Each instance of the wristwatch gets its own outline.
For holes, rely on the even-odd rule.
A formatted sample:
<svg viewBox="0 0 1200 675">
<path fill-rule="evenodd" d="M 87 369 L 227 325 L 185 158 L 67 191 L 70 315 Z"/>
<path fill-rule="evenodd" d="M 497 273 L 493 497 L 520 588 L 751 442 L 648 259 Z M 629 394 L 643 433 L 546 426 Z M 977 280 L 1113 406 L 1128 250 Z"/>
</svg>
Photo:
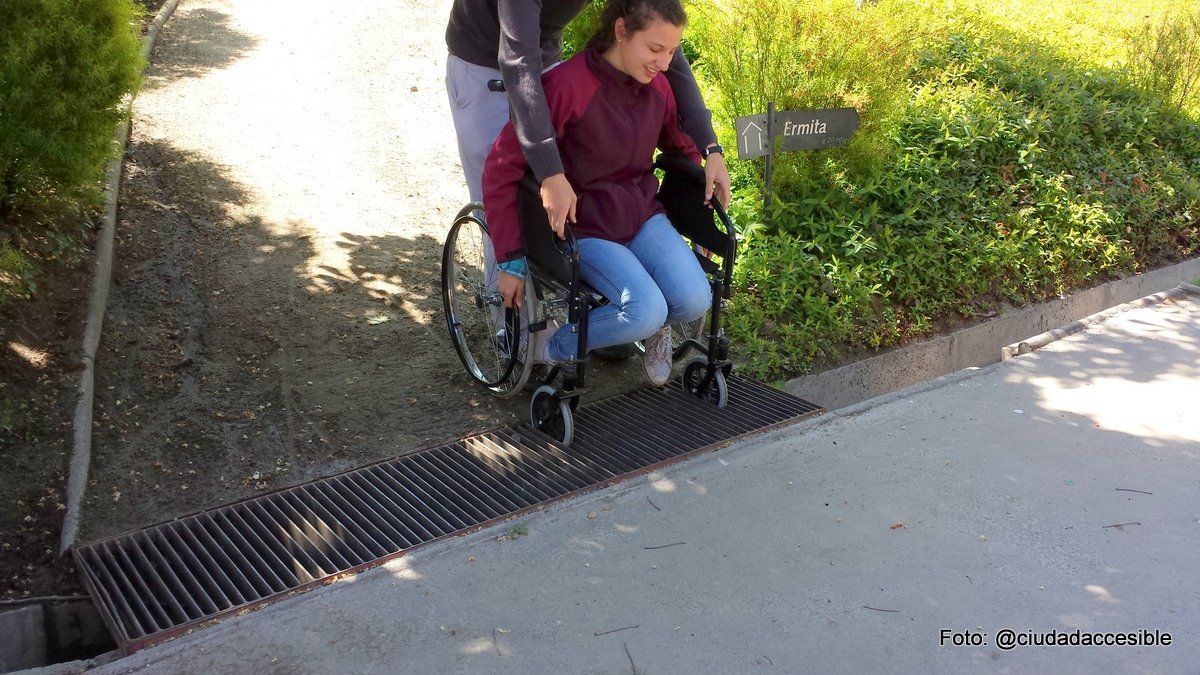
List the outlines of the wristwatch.
<svg viewBox="0 0 1200 675">
<path fill-rule="evenodd" d="M 725 153 L 724 148 L 719 144 L 715 144 L 704 148 L 700 151 L 703 158 L 706 159 L 713 153 L 720 153 L 723 157 Z"/>
</svg>

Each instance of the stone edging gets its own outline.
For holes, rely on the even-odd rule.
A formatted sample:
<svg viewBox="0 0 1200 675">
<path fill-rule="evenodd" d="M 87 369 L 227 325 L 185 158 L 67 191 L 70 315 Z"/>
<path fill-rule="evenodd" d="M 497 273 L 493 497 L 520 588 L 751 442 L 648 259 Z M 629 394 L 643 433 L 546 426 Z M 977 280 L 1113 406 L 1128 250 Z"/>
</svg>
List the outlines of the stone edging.
<svg viewBox="0 0 1200 675">
<path fill-rule="evenodd" d="M 133 99 L 127 107 L 128 118 L 117 126 L 114 140 L 120 151 L 108 164 L 106 170 L 105 205 L 97 238 L 95 268 L 83 339 L 79 388 L 79 395 L 73 419 L 73 440 L 66 491 L 66 508 L 60 542 L 60 555 L 72 547 L 78 532 L 83 496 L 86 486 L 90 460 L 94 389 L 94 363 L 100 340 L 111 281 L 118 197 L 124 159 L 132 119 Z M 141 54 L 143 61 L 147 65 L 159 32 L 178 4 L 178 0 L 168 0 L 160 9 L 143 39 Z"/>
<path fill-rule="evenodd" d="M 1064 330 L 1079 330 L 1073 323 L 1168 289 L 1195 287 L 1185 282 L 1200 277 L 1200 258 L 1192 258 L 1181 263 L 1075 292 L 1059 299 L 1015 310 L 978 325 L 946 335 L 919 342 L 831 370 L 798 377 L 785 383 L 783 388 L 794 395 L 817 403 L 832 411 L 858 404 L 969 368 L 982 368 L 1001 361 L 1003 349 L 1024 342 L 1032 345 L 1048 334 L 1062 335 Z"/>
<path fill-rule="evenodd" d="M 1169 299 L 1179 298 L 1192 294 L 1200 295 L 1200 287 L 1184 283 L 1173 289 L 1147 296 L 1137 300 L 1117 306 L 1082 319 L 1004 347 L 1001 351 L 1001 360 L 1007 361 L 1018 356 L 1030 353 L 1060 339 L 1082 331 L 1089 327 L 1102 322 L 1121 312 L 1153 305 Z"/>
<path fill-rule="evenodd" d="M 1200 296 L 1200 287 L 1189 283 L 1181 283 L 1176 288 L 1144 297 L 1134 301 L 1115 306 L 1064 326 L 1003 348 L 1001 359 L 985 366 L 964 368 L 927 381 L 889 392 L 833 410 L 829 414 L 820 416 L 811 421 L 851 417 L 864 413 L 886 404 L 910 398 L 914 395 L 948 386 L 1002 367 L 1003 362 L 1043 347 L 1056 340 L 1079 332 L 1087 328 L 1103 322 L 1124 311 L 1151 306 L 1170 299 L 1177 299 L 1191 295 Z M 1028 345 L 1030 349 L 1017 353 L 1020 345 Z"/>
</svg>

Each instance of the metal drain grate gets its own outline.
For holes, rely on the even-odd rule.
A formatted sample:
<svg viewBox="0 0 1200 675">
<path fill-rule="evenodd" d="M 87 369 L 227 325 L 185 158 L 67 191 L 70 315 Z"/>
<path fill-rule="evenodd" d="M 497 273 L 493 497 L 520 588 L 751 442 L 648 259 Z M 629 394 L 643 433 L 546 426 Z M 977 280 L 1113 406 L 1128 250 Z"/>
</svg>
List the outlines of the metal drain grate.
<svg viewBox="0 0 1200 675">
<path fill-rule="evenodd" d="M 729 379 L 729 404 L 723 411 L 684 395 L 677 386 L 631 393 L 581 407 L 575 416 L 577 432 L 569 450 L 527 426 L 490 432 L 346 473 L 76 548 L 73 554 L 90 592 L 125 654 L 169 638 L 201 623 L 269 602 L 286 594 L 382 563 L 419 545 L 481 527 L 566 496 L 623 479 L 820 412 L 820 407 L 745 378 L 733 377 Z"/>
</svg>

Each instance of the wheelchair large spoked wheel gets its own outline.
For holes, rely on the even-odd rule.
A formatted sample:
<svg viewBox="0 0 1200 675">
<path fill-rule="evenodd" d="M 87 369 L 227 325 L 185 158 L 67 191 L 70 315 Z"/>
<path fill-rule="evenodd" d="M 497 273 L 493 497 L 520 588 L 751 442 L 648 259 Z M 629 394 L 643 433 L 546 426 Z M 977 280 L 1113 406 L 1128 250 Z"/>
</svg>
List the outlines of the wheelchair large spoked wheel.
<svg viewBox="0 0 1200 675">
<path fill-rule="evenodd" d="M 572 408 L 568 401 L 559 397 L 558 392 L 553 386 L 543 385 L 535 390 L 530 401 L 530 419 L 532 426 L 569 447 L 573 439 L 574 429 Z"/>
<path fill-rule="evenodd" d="M 480 214 L 480 205 L 472 204 L 460 211 L 447 236 L 443 252 L 442 269 L 442 295 L 447 325 L 452 342 L 466 370 L 474 379 L 499 396 L 509 396 L 521 391 L 533 366 L 528 354 L 527 318 L 528 298 L 521 311 L 506 309 L 496 285 L 496 273 L 488 273 L 493 259 L 489 234 Z"/>
<path fill-rule="evenodd" d="M 728 400 L 728 388 L 726 378 L 721 370 L 714 371 L 712 379 L 705 383 L 708 367 L 708 360 L 703 357 L 695 357 L 685 366 L 681 381 L 682 387 L 685 393 L 708 401 L 718 408 L 724 408 Z"/>
</svg>

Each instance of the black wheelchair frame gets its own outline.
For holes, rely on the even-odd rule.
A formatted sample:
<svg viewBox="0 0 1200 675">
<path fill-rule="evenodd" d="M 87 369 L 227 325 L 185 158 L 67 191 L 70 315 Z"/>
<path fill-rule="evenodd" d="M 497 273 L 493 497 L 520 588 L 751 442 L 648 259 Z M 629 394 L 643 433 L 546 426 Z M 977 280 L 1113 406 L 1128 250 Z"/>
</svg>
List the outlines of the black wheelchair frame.
<svg viewBox="0 0 1200 675">
<path fill-rule="evenodd" d="M 442 260 L 442 293 L 447 324 L 455 349 L 470 375 L 498 396 L 510 396 L 526 389 L 531 377 L 535 387 L 530 400 L 530 425 L 567 446 L 574 437 L 573 413 L 585 388 L 589 354 L 587 339 L 589 310 L 607 301 L 579 279 L 579 244 L 568 223 L 564 240 L 558 240 L 547 226 L 535 180 L 528 176 L 519 193 L 518 206 L 524 244 L 530 269 L 526 279 L 524 304 L 520 310 L 504 308 L 502 298 L 494 286 L 495 275 L 486 269 L 493 259 L 480 203 L 471 203 L 460 210 L 447 236 Z M 712 209 L 703 204 L 704 171 L 685 157 L 660 156 L 654 165 L 664 173 L 658 196 L 676 230 L 690 242 L 710 282 L 712 302 L 703 336 L 688 324 L 673 326 L 678 338 L 672 357 L 677 361 L 694 349 L 702 354 L 686 362 L 680 383 L 686 393 L 724 408 L 728 397 L 727 377 L 733 367 L 728 354 L 729 342 L 721 330 L 721 315 L 730 296 L 737 241 L 736 227 L 714 198 Z M 578 339 L 577 359 L 538 372 L 531 360 L 552 315 L 564 313 Z M 561 376 L 561 386 L 552 385 Z"/>
</svg>

